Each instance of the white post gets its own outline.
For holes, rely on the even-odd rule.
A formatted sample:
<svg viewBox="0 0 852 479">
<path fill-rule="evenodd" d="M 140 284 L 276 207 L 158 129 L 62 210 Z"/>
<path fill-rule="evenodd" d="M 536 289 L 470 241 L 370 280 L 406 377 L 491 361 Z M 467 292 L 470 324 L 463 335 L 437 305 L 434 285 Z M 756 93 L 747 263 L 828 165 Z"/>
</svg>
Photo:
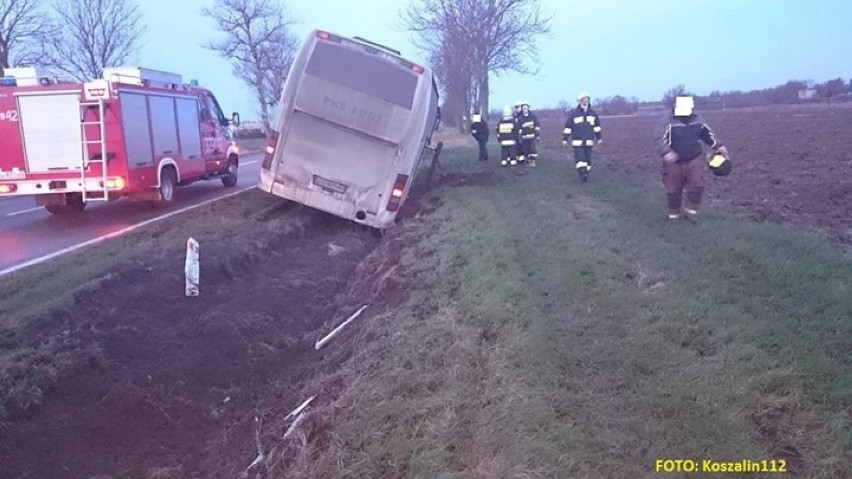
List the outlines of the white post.
<svg viewBox="0 0 852 479">
<path fill-rule="evenodd" d="M 189 238 L 187 242 L 185 269 L 186 289 L 185 293 L 187 297 L 195 296 L 199 296 L 200 267 L 199 260 L 199 244 L 194 238 Z"/>
</svg>

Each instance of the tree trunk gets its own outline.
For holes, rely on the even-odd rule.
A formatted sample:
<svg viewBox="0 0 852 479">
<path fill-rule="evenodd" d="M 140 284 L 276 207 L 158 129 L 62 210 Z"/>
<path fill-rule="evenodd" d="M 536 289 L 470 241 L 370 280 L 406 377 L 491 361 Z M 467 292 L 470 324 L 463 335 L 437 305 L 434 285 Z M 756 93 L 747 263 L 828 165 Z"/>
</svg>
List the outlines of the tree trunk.
<svg viewBox="0 0 852 479">
<path fill-rule="evenodd" d="M 479 89 L 479 104 L 483 117 L 486 118 L 488 117 L 490 111 L 489 100 L 489 78 L 488 71 L 485 71 L 481 78 L 481 83 Z"/>
<path fill-rule="evenodd" d="M 268 104 L 261 99 L 259 99 L 261 107 L 261 118 L 264 128 L 265 134 L 269 137 L 271 130 L 271 126 L 269 114 L 269 108 Z"/>
</svg>

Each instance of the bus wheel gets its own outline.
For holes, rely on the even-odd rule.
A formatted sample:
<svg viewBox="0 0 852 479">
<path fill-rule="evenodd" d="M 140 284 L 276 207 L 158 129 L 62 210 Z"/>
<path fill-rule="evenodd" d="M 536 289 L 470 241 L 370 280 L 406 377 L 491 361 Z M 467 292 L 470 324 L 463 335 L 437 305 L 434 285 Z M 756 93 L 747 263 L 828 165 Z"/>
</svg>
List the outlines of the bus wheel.
<svg viewBox="0 0 852 479">
<path fill-rule="evenodd" d="M 233 187 L 237 184 L 238 176 L 238 161 L 236 157 L 232 156 L 229 159 L 229 163 L 228 170 L 227 174 L 220 179 L 225 187 Z"/>
<path fill-rule="evenodd" d="M 176 176 L 173 169 L 169 167 L 162 170 L 161 174 L 159 191 L 162 203 L 170 203 L 174 200 L 175 190 L 177 183 Z"/>
<path fill-rule="evenodd" d="M 433 151 L 433 155 L 431 163 L 428 172 L 426 180 L 426 188 L 427 192 L 431 187 L 432 180 L 435 172 L 436 168 L 440 168 L 439 159 L 443 146 L 443 142 L 439 141 Z"/>
</svg>

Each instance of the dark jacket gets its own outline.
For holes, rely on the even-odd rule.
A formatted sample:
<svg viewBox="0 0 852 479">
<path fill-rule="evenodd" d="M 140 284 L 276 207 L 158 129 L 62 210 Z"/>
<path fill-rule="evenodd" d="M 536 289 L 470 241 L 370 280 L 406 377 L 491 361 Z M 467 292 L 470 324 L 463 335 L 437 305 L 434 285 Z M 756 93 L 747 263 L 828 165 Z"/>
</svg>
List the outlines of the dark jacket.
<svg viewBox="0 0 852 479">
<path fill-rule="evenodd" d="M 497 139 L 502 146 L 511 146 L 516 144 L 518 139 L 518 132 L 517 123 L 515 118 L 509 118 L 507 119 L 502 119 L 498 124 L 496 129 L 497 133 Z"/>
<path fill-rule="evenodd" d="M 602 140 L 602 128 L 598 113 L 590 106 L 585 111 L 579 105 L 570 111 L 566 120 L 563 132 L 563 140 L 568 142 L 571 137 L 572 146 L 578 147 L 583 146 L 594 146 L 598 140 Z"/>
<path fill-rule="evenodd" d="M 526 116 L 522 113 L 516 117 L 520 139 L 525 140 L 535 140 L 540 134 L 540 126 L 536 116 L 530 111 Z"/>
<path fill-rule="evenodd" d="M 486 143 L 489 139 L 489 129 L 487 121 L 481 120 L 482 121 L 471 123 L 471 133 L 478 143 Z"/>
<path fill-rule="evenodd" d="M 687 117 L 669 116 L 658 129 L 658 135 L 655 141 L 658 152 L 663 156 L 672 151 L 678 154 L 680 161 L 691 161 L 703 153 L 701 142 L 714 149 L 723 145 L 717 140 L 709 127 L 700 116 L 693 114 Z"/>
</svg>

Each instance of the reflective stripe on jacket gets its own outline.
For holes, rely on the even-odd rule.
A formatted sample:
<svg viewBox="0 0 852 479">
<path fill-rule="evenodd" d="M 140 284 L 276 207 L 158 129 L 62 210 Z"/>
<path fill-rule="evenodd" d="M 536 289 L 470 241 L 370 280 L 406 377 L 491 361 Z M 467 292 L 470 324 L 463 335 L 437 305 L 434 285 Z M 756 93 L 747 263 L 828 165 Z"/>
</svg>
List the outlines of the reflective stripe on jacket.
<svg viewBox="0 0 852 479">
<path fill-rule="evenodd" d="M 517 120 L 519 127 L 521 140 L 533 140 L 540 136 L 540 126 L 536 116 L 531 111 L 527 115 L 521 114 L 517 116 Z"/>
<path fill-rule="evenodd" d="M 509 119 L 502 119 L 498 124 L 496 129 L 499 143 L 503 146 L 511 146 L 516 144 L 517 138 L 517 126 L 514 117 Z"/>
<path fill-rule="evenodd" d="M 711 148 L 717 148 L 722 145 L 718 141 L 709 127 L 700 116 L 694 114 L 687 117 L 679 117 L 671 116 L 658 131 L 657 142 L 657 149 L 661 156 L 673 151 L 679 155 L 679 161 L 690 161 L 701 155 L 702 151 L 701 141 Z"/>
<path fill-rule="evenodd" d="M 597 140 L 602 140 L 602 128 L 599 117 L 595 110 L 590 106 L 585 110 L 578 106 L 569 112 L 563 131 L 563 140 L 568 141 L 571 136 L 573 146 L 594 146 Z"/>
</svg>

